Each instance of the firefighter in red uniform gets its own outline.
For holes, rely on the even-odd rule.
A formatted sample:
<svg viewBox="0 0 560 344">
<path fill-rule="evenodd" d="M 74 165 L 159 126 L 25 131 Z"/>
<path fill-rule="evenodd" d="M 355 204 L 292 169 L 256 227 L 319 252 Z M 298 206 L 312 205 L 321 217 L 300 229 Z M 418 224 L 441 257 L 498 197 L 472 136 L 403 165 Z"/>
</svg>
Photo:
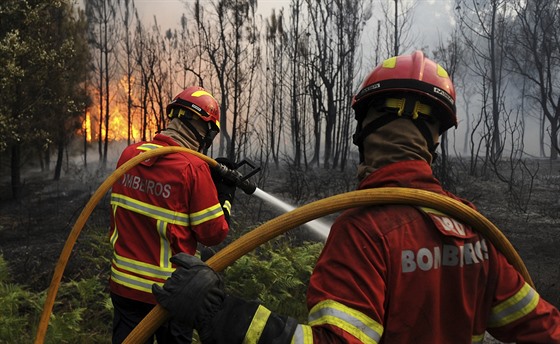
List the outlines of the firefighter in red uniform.
<svg viewBox="0 0 560 344">
<path fill-rule="evenodd" d="M 121 343 L 154 306 L 157 302 L 151 292 L 152 283 L 162 284 L 171 274 L 175 268 L 170 259 L 173 255 L 180 253 L 195 255 L 198 243 L 208 246 L 217 245 L 225 239 L 229 229 L 229 214 L 235 187 L 211 173 L 208 164 L 193 154 L 178 152 L 148 159 L 129 170 L 112 188 L 110 241 L 114 249 L 111 266 L 110 289 L 114 310 L 113 343 Z M 204 88 L 192 86 L 179 93 L 167 107 L 169 121 L 166 129 L 156 135 L 152 141 L 132 144 L 123 151 L 117 166 L 121 165 L 142 152 L 164 146 L 182 146 L 204 154 L 219 131 L 219 105 L 212 95 Z M 171 321 L 156 332 L 158 343 L 191 343 L 192 330 Z M 232 167 L 227 159 L 220 159 L 221 164 Z"/>
<path fill-rule="evenodd" d="M 486 330 L 501 341 L 523 343 L 560 343 L 560 315 L 558 310 L 539 296 L 496 248 L 476 231 L 455 219 L 436 210 L 403 205 L 385 205 L 350 209 L 339 216 L 332 227 L 329 236 L 311 277 L 307 298 L 309 316 L 307 324 L 297 324 L 294 319 L 273 313 L 260 304 L 233 297 L 224 293 L 218 277 L 207 265 L 193 257 L 178 255 L 172 259 L 180 266 L 163 287 L 154 286 L 153 291 L 159 303 L 177 319 L 198 330 L 203 343 L 418 343 L 482 343 Z M 433 176 L 430 165 L 434 158 L 439 135 L 457 124 L 454 88 L 446 70 L 417 51 L 412 54 L 389 58 L 376 67 L 363 83 L 353 101 L 357 124 L 354 142 L 359 148 L 361 161 L 358 172 L 361 181 L 358 188 L 399 187 L 416 188 L 460 199 L 445 190 Z"/>
</svg>

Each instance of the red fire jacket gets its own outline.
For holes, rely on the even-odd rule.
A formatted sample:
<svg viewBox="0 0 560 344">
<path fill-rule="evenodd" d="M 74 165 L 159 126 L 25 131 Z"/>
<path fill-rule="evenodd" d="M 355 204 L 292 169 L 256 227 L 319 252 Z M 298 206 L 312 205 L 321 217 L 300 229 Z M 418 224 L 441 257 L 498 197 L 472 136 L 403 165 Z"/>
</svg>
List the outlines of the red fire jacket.
<svg viewBox="0 0 560 344">
<path fill-rule="evenodd" d="M 456 220 L 434 210 L 402 205 L 385 205 L 352 209 L 343 213 L 335 222 L 311 278 L 308 293 L 309 325 L 298 325 L 294 338 L 296 343 L 482 343 L 486 331 L 504 342 L 533 343 L 560 343 L 560 315 L 558 310 L 542 299 L 494 247 L 477 232 Z M 412 187 L 458 198 L 443 190 L 438 181 L 432 177 L 432 172 L 428 164 L 422 161 L 406 161 L 389 165 L 374 172 L 361 183 L 359 189 L 382 187 Z"/>
<path fill-rule="evenodd" d="M 151 158 L 137 165 L 124 174 L 122 178 L 113 185 L 111 196 L 111 217 L 110 240 L 114 249 L 111 271 L 110 288 L 112 292 L 124 297 L 148 303 L 156 304 L 155 299 L 151 293 L 151 287 L 154 282 L 162 284 L 175 269 L 168 259 L 179 252 L 196 253 L 197 241 L 209 247 L 224 241 L 228 232 L 228 228 L 207 163 L 192 154 L 180 152 Z M 144 151 L 163 146 L 178 146 L 169 136 L 158 134 L 153 141 L 134 144 L 124 150 L 118 162 L 118 167 Z"/>
</svg>

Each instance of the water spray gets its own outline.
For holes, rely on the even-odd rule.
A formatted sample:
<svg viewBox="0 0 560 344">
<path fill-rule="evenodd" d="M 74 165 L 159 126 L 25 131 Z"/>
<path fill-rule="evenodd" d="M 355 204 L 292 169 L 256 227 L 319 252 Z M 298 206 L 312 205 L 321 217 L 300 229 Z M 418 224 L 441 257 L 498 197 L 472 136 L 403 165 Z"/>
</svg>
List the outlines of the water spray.
<svg viewBox="0 0 560 344">
<path fill-rule="evenodd" d="M 262 200 L 267 202 L 272 205 L 278 208 L 284 212 L 288 212 L 297 208 L 284 202 L 269 193 L 268 193 L 258 188 L 254 191 L 254 196 L 258 197 Z M 324 241 L 328 236 L 332 223 L 327 222 L 320 219 L 316 219 L 305 223 L 303 225 L 321 236 Z"/>
<path fill-rule="evenodd" d="M 257 187 L 249 178 L 251 177 L 261 170 L 261 169 L 248 159 L 245 159 L 238 163 L 234 169 L 228 167 L 223 164 L 219 163 L 213 168 L 225 179 L 233 183 L 248 195 L 253 195 L 274 206 L 284 212 L 294 211 L 295 207 L 286 203 Z M 330 230 L 331 224 L 320 220 L 313 220 L 304 224 L 304 225 L 318 234 L 325 240 Z M 250 169 L 247 174 L 244 175 L 238 170 L 246 164 Z"/>
</svg>

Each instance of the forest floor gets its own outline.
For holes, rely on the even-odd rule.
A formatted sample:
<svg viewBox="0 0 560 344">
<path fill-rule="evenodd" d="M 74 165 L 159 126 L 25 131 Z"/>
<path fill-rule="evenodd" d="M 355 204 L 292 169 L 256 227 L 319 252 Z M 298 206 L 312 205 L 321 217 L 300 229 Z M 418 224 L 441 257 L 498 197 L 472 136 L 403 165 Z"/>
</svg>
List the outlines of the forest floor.
<svg viewBox="0 0 560 344">
<path fill-rule="evenodd" d="M 109 173 L 88 172 L 82 168 L 72 167 L 59 182 L 48 178 L 53 174 L 39 171 L 26 173 L 23 184 L 23 198 L 18 201 L 8 199 L 10 185 L 8 179 L 0 182 L 0 253 L 8 263 L 12 278 L 15 283 L 27 286 L 35 292 L 48 289 L 54 269 L 67 238 L 78 217 L 91 197 Z M 476 204 L 480 211 L 500 229 L 511 242 L 523 260 L 541 296 L 555 306 L 560 308 L 560 205 L 560 163 L 551 164 L 547 161 L 540 161 L 537 174 L 526 173 L 517 177 L 512 177 L 509 183 L 490 178 L 470 177 L 458 172 L 452 191 Z M 332 173 L 317 173 L 310 178 L 294 174 L 283 174 L 285 180 L 277 180 L 269 186 L 267 190 L 286 199 L 292 198 L 297 189 L 300 204 L 315 200 L 307 199 L 301 195 L 318 195 L 318 188 L 331 191 L 330 195 L 353 190 L 353 175 L 347 176 L 344 182 L 337 181 L 338 187 L 325 187 L 329 182 L 317 180 L 319 175 L 332 180 Z M 250 197 L 239 192 L 236 197 L 240 214 L 250 216 L 245 222 L 262 222 L 275 216 L 270 209 L 264 211 L 262 202 L 247 202 Z M 93 211 L 83 231 L 108 229 L 109 201 L 106 193 Z M 81 242 L 88 239 L 83 235 L 78 240 L 65 272 L 65 279 L 77 278 L 90 268 L 75 251 L 81 250 Z M 537 169 L 533 163 L 532 172 Z M 295 187 L 295 178 L 299 186 Z"/>
</svg>

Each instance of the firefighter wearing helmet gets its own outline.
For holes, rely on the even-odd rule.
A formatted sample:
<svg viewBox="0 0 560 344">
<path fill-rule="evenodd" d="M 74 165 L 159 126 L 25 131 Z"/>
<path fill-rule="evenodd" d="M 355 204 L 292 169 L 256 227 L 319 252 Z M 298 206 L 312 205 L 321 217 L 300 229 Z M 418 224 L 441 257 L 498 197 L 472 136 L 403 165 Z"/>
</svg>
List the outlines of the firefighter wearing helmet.
<svg viewBox="0 0 560 344">
<path fill-rule="evenodd" d="M 412 54 L 389 58 L 376 67 L 365 79 L 354 98 L 352 104 L 357 122 L 356 131 L 353 138 L 354 143 L 358 146 L 360 154 L 360 161 L 364 167 L 359 172 L 359 176 L 363 177 L 370 170 L 386 163 L 388 159 L 398 159 L 393 156 L 396 152 L 390 154 L 384 159 L 374 158 L 379 148 L 388 149 L 382 145 L 377 145 L 374 141 L 376 137 L 385 137 L 385 135 L 375 135 L 373 139 L 369 136 L 376 131 L 389 132 L 399 132 L 394 127 L 403 127 L 403 134 L 410 134 L 405 143 L 419 145 L 417 141 L 410 139 L 419 133 L 426 142 L 427 151 L 415 146 L 416 155 L 412 158 L 421 158 L 430 164 L 435 156 L 439 135 L 457 124 L 454 86 L 446 70 L 435 62 L 425 57 L 422 52 L 418 51 Z M 398 121 L 387 128 L 384 127 L 394 121 Z"/>
<path fill-rule="evenodd" d="M 133 167 L 113 186 L 111 194 L 111 213 L 110 240 L 114 250 L 111 264 L 110 293 L 114 308 L 113 331 L 113 343 L 121 343 L 157 303 L 151 292 L 152 284 L 162 285 L 176 268 L 169 258 L 178 253 L 194 255 L 198 245 L 214 246 L 223 242 L 229 230 L 229 214 L 236 187 L 212 172 L 207 163 L 192 153 L 177 152 L 148 159 Z M 166 128 L 154 136 L 153 140 L 133 144 L 124 149 L 118 162 L 117 167 L 145 151 L 166 146 L 180 146 L 205 153 L 220 130 L 219 121 L 220 115 L 219 104 L 210 92 L 201 87 L 191 86 L 179 93 L 167 107 L 168 122 Z M 192 329 L 172 320 L 156 331 L 155 336 L 159 343 L 191 343 Z M 222 158 L 220 162 L 231 168 L 233 164 Z"/>
<path fill-rule="evenodd" d="M 198 151 L 205 153 L 220 130 L 220 112 L 218 103 L 210 93 L 201 87 L 192 86 L 186 89 L 177 95 L 167 107 L 167 114 L 170 119 L 177 118 L 185 125 L 189 128 L 198 143 Z M 204 131 L 198 128 L 205 125 Z"/>
<path fill-rule="evenodd" d="M 501 341 L 525 343 L 560 343 L 560 312 L 539 296 L 498 250 L 475 230 L 451 216 L 432 209 L 403 205 L 366 206 L 347 210 L 336 219 L 310 279 L 307 293 L 308 323 L 299 325 L 295 319 L 276 314 L 257 302 L 250 302 L 225 294 L 220 278 L 198 258 L 181 254 L 171 258 L 179 267 L 163 287 L 154 285 L 153 292 L 159 303 L 187 326 L 197 329 L 203 344 L 248 343 L 348 343 L 465 343 L 482 343 L 487 331 Z M 440 134 L 456 125 L 455 91 L 447 72 L 439 65 L 417 51 L 411 54 L 389 58 L 376 67 L 361 85 L 353 101 L 357 124 L 354 140 L 360 151 L 359 189 L 387 187 L 404 187 L 426 190 L 453 198 L 473 207 L 471 203 L 445 191 L 433 175 L 430 167 Z"/>
</svg>

